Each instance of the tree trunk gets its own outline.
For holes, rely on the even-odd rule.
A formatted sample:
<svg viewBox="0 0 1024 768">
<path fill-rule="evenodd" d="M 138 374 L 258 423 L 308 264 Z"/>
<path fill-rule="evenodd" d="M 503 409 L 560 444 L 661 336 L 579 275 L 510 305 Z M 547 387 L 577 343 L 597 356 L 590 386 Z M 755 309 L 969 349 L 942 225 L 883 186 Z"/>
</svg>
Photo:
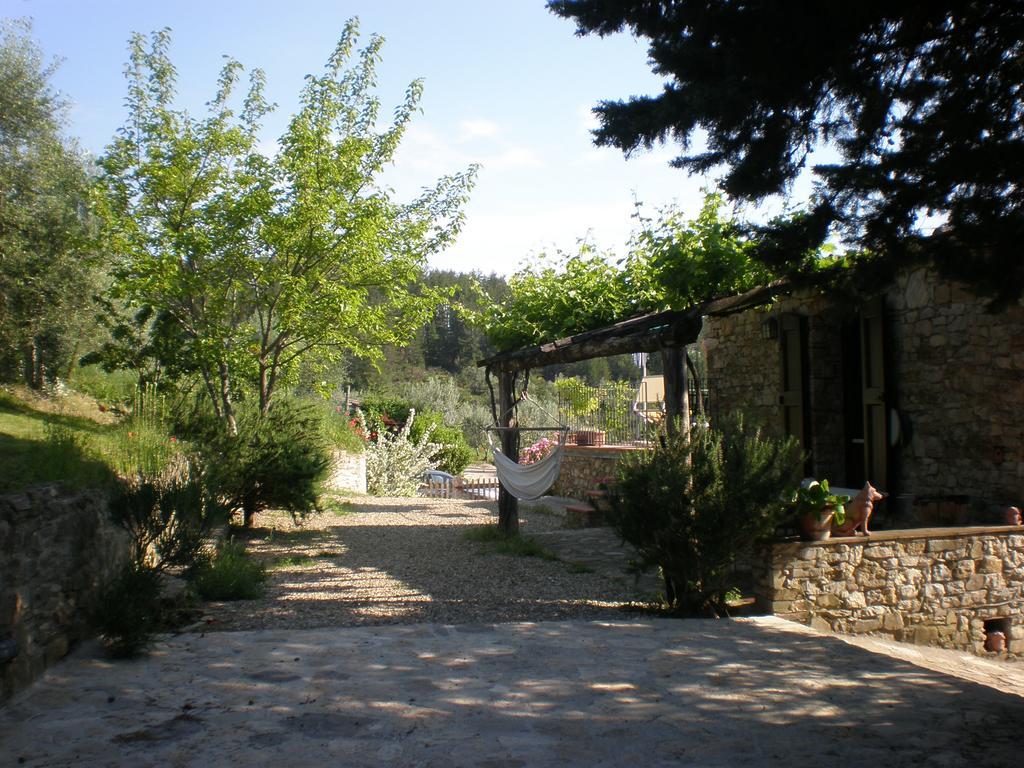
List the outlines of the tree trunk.
<svg viewBox="0 0 1024 768">
<path fill-rule="evenodd" d="M 237 436 L 238 432 L 233 405 L 231 401 L 229 370 L 225 362 L 220 362 L 219 367 L 220 389 L 219 393 L 223 417 L 227 425 L 230 435 Z"/>
<path fill-rule="evenodd" d="M 499 373 L 498 426 L 507 428 L 500 431 L 501 449 L 504 455 L 516 461 L 519 455 L 518 434 L 514 429 L 518 424 L 515 414 L 515 373 L 503 370 Z M 501 485 L 499 489 L 499 517 L 498 524 L 501 531 L 509 536 L 516 535 L 519 529 L 518 500 Z"/>
<path fill-rule="evenodd" d="M 689 415 L 684 348 L 679 346 L 662 347 L 663 373 L 664 377 L 666 412 L 666 427 L 669 435 L 673 436 L 680 431 L 684 434 L 689 434 Z"/>
</svg>

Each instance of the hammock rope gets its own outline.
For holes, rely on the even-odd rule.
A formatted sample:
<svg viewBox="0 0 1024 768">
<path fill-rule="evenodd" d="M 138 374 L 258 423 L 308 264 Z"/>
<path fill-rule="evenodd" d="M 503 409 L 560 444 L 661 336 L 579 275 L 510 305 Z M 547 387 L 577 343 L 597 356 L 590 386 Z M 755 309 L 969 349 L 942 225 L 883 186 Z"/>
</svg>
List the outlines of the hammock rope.
<svg viewBox="0 0 1024 768">
<path fill-rule="evenodd" d="M 489 444 L 493 454 L 498 478 L 507 491 L 520 500 L 534 500 L 543 496 L 559 476 L 568 427 L 559 427 L 559 441 L 546 456 L 531 464 L 520 464 L 503 454 L 492 438 L 492 433 L 506 429 L 520 430 L 520 428 L 490 428 L 486 430 Z M 554 431 L 550 428 L 543 428 L 544 431 Z"/>
<path fill-rule="evenodd" d="M 489 367 L 485 371 L 487 384 L 490 391 L 492 411 L 495 424 L 484 431 L 494 458 L 496 471 L 499 481 L 506 491 L 520 500 L 530 501 L 542 497 L 558 477 L 562 461 L 563 450 L 569 429 L 565 426 L 538 427 L 500 426 Z M 531 464 L 520 464 L 502 452 L 500 445 L 496 445 L 491 435 L 509 431 L 517 434 L 525 431 L 559 432 L 558 442 L 546 456 Z M 523 402 L 528 399 L 529 369 L 525 373 L 523 389 L 519 397 L 515 399 L 511 407 L 502 414 L 502 419 L 506 418 Z M 550 414 L 538 403 L 534 401 L 534 405 L 550 418 Z"/>
</svg>

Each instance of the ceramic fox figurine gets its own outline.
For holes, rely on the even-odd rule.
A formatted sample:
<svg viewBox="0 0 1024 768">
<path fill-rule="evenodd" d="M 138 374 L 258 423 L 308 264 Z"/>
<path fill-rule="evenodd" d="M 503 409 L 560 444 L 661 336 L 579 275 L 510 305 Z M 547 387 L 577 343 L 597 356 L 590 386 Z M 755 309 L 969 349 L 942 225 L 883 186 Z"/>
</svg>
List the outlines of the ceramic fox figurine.
<svg viewBox="0 0 1024 768">
<path fill-rule="evenodd" d="M 855 498 L 845 505 L 845 522 L 841 525 L 833 525 L 832 530 L 833 535 L 869 535 L 868 524 L 875 502 L 884 499 L 885 495 L 876 490 L 868 481 Z"/>
</svg>

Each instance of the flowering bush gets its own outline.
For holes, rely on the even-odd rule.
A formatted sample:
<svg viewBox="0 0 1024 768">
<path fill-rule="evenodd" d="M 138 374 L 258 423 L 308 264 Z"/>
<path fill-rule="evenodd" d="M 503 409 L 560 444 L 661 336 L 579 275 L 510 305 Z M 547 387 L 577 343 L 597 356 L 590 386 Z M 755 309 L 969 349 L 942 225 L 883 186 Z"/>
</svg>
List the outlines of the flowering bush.
<svg viewBox="0 0 1024 768">
<path fill-rule="evenodd" d="M 410 436 L 415 417 L 415 410 L 411 409 L 404 426 L 395 435 L 382 430 L 377 435 L 376 440 L 368 444 L 366 454 L 367 489 L 370 494 L 382 496 L 411 496 L 416 493 L 425 473 L 437 467 L 436 458 L 443 446 L 429 441 L 433 430 L 429 427 L 416 442 Z M 363 419 L 361 411 L 358 416 L 362 425 Z"/>
<path fill-rule="evenodd" d="M 556 447 L 557 442 L 546 438 L 542 438 L 521 451 L 519 459 L 519 464 L 532 464 L 538 462 L 549 454 Z"/>
</svg>

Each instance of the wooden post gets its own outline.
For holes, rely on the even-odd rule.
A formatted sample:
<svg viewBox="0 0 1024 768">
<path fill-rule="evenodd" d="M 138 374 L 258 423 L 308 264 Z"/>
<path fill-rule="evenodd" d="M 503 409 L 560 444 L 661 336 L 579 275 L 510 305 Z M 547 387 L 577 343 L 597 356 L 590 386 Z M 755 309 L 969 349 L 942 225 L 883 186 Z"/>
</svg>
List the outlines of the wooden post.
<svg viewBox="0 0 1024 768">
<path fill-rule="evenodd" d="M 501 370 L 499 376 L 498 417 L 499 426 L 507 429 L 501 429 L 500 436 L 502 454 L 518 462 L 519 450 L 518 432 L 511 428 L 519 426 L 515 414 L 515 395 L 514 391 L 515 375 L 512 371 Z M 519 526 L 518 511 L 518 500 L 501 485 L 499 489 L 498 499 L 499 515 L 498 526 L 507 535 L 514 535 L 518 533 Z"/>
<path fill-rule="evenodd" d="M 673 437 L 677 432 L 677 427 L 681 426 L 684 434 L 688 434 L 690 425 L 685 359 L 685 349 L 681 346 L 668 346 L 661 349 L 665 390 L 666 418 L 668 435 Z"/>
</svg>

